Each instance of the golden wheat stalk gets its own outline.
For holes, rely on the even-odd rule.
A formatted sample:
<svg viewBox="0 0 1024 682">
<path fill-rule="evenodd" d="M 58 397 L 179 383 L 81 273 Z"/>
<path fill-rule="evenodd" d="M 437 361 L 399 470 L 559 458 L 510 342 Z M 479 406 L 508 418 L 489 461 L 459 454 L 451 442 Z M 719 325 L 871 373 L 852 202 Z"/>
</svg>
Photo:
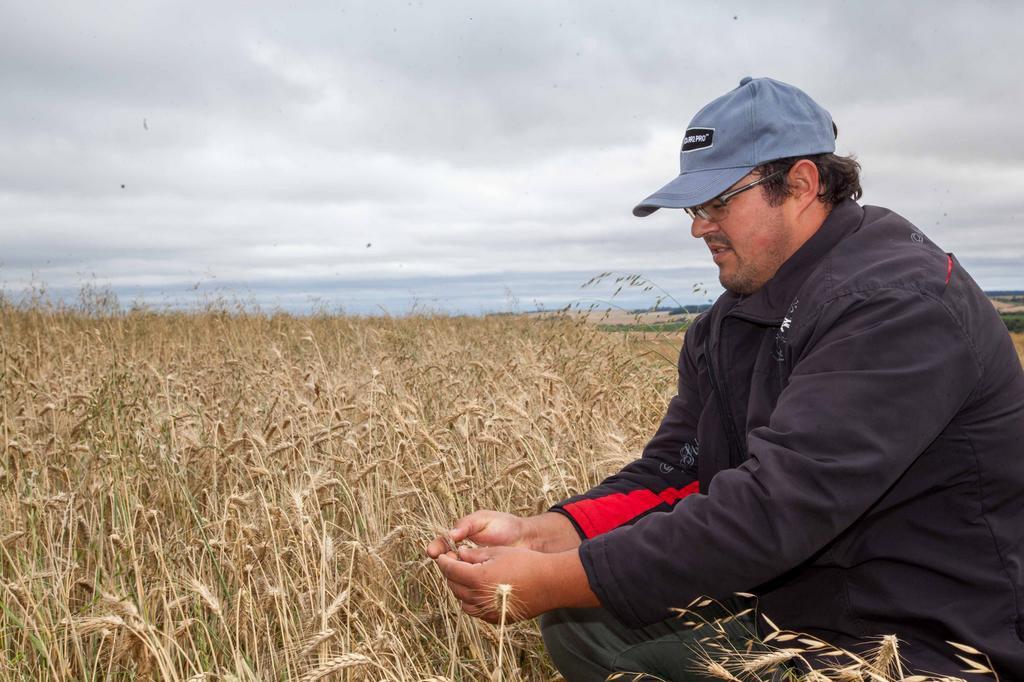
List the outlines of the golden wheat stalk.
<svg viewBox="0 0 1024 682">
<path fill-rule="evenodd" d="M 298 682 L 314 682 L 333 674 L 353 667 L 367 665 L 373 662 L 371 659 L 364 655 L 356 653 L 347 653 L 333 656 L 317 667 L 307 671 L 298 678 Z"/>
</svg>

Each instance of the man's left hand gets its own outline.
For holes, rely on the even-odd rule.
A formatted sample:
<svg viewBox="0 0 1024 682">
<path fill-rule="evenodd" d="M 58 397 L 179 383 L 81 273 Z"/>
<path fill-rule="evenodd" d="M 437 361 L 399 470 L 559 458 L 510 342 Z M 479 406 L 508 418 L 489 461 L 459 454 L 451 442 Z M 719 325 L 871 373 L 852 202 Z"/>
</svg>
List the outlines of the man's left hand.
<svg viewBox="0 0 1024 682">
<path fill-rule="evenodd" d="M 504 597 L 506 623 L 526 619 L 556 608 L 571 606 L 596 606 L 600 603 L 590 590 L 577 550 L 555 553 L 542 553 L 523 548 L 502 547 L 461 548 L 457 555 L 453 552 L 439 556 L 436 562 L 465 613 L 492 623 L 500 623 L 503 598 L 499 585 L 510 585 L 510 593 Z"/>
</svg>

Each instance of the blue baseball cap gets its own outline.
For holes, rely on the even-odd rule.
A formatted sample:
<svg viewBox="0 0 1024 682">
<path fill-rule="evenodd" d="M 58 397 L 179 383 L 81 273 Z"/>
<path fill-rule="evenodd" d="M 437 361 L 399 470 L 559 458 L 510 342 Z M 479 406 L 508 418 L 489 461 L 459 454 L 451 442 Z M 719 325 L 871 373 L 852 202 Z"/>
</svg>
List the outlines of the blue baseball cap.
<svg viewBox="0 0 1024 682">
<path fill-rule="evenodd" d="M 684 135 L 680 152 L 680 175 L 632 209 L 635 216 L 644 217 L 661 208 L 685 208 L 703 204 L 726 190 L 758 166 L 781 158 L 834 152 L 836 135 L 831 115 L 799 88 L 770 78 L 753 78 L 748 76 L 742 79 L 738 87 L 709 103 L 693 117 Z"/>
</svg>

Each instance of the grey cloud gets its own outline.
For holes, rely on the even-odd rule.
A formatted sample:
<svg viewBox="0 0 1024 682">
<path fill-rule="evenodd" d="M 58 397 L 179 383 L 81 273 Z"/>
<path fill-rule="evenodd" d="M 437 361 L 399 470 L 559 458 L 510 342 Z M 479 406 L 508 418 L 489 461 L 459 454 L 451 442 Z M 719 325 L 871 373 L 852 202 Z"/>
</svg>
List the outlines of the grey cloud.
<svg viewBox="0 0 1024 682">
<path fill-rule="evenodd" d="M 591 274 L 601 270 L 714 272 L 703 246 L 690 238 L 684 215 L 666 210 L 640 222 L 628 214 L 632 205 L 675 175 L 679 135 L 697 108 L 747 75 L 771 75 L 801 85 L 830 109 L 840 125 L 840 151 L 855 151 L 864 165 L 865 201 L 889 206 L 918 223 L 938 244 L 961 255 L 983 285 L 1010 288 L 1014 263 L 1024 266 L 1020 191 L 1024 170 L 1017 156 L 1024 138 L 1015 116 L 1021 104 L 1014 71 L 1024 49 L 1016 35 L 1024 10 L 1015 3 L 773 3 L 740 2 L 730 7 L 659 0 L 635 8 L 613 2 L 384 2 L 305 3 L 298 8 L 256 3 L 34 3 L 8 8 L 0 33 L 0 88 L 6 100 L 0 127 L 0 277 L 15 285 L 33 274 L 70 287 L 91 273 L 126 290 L 135 282 L 181 288 L 201 277 L 237 283 L 253 280 L 288 291 L 292 304 L 309 293 L 288 288 L 305 277 L 311 289 L 342 295 L 330 282 L 353 277 L 366 285 L 345 284 L 346 295 L 376 296 L 373 282 L 516 273 L 545 284 L 559 271 Z"/>
</svg>

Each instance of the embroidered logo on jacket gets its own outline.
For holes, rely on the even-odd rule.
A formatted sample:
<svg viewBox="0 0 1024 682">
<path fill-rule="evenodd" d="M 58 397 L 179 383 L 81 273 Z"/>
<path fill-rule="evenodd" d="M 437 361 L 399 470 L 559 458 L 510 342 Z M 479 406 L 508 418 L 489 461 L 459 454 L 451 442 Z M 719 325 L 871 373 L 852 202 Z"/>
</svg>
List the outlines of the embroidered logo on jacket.
<svg viewBox="0 0 1024 682">
<path fill-rule="evenodd" d="M 696 438 L 691 441 L 684 443 L 680 450 L 680 456 L 679 463 L 682 470 L 692 476 L 696 476 L 696 469 L 700 446 L 699 442 Z"/>
<path fill-rule="evenodd" d="M 775 346 L 773 356 L 777 362 L 783 362 L 785 358 L 784 348 L 789 343 L 786 334 L 792 324 L 794 314 L 798 306 L 799 300 L 795 299 L 792 303 L 777 332 L 775 338 Z"/>
</svg>

